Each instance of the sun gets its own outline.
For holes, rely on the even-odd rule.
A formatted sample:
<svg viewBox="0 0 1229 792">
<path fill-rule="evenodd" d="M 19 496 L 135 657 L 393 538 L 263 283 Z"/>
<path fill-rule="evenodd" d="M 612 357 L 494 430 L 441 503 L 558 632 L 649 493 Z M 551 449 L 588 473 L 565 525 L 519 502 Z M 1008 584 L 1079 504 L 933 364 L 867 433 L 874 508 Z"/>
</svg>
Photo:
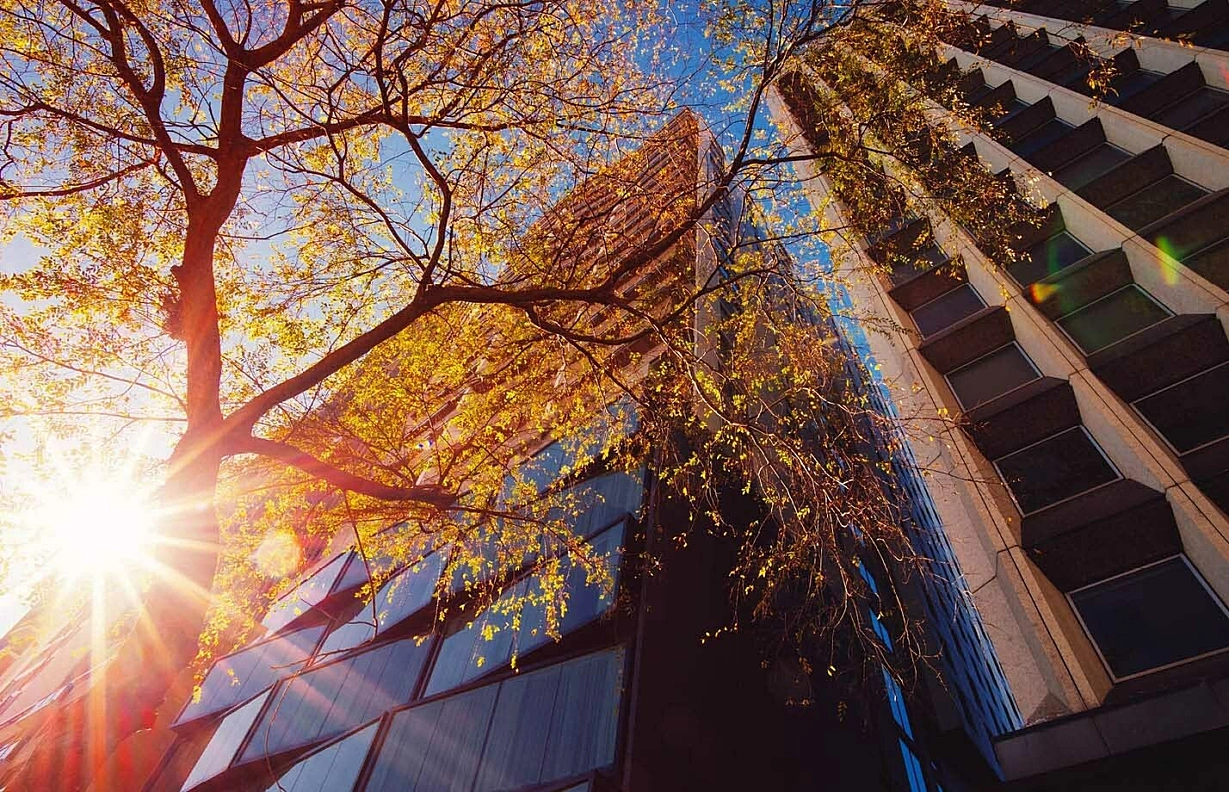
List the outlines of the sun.
<svg viewBox="0 0 1229 792">
<path fill-rule="evenodd" d="M 67 578 L 94 578 L 132 573 L 145 564 L 153 543 L 156 515 L 149 496 L 132 481 L 123 477 L 91 472 L 62 483 L 40 496 L 27 518 L 27 524 L 38 533 L 49 570 Z"/>
</svg>

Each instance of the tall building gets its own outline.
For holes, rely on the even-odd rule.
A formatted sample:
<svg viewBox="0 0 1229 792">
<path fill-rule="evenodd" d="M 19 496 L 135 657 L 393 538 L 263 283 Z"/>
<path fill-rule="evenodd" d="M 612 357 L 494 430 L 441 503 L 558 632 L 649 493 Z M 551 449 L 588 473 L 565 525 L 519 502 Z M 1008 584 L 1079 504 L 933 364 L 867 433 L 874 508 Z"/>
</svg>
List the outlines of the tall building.
<svg viewBox="0 0 1229 792">
<path fill-rule="evenodd" d="M 161 713 L 110 756 L 91 751 L 91 729 L 109 728 L 116 717 L 150 718 L 107 697 L 107 679 L 137 672 L 67 648 L 98 637 L 86 622 L 60 619 L 0 677 L 0 785 L 7 789 L 143 789 L 154 792 L 452 789 L 479 792 L 595 792 L 695 789 L 961 789 L 995 774 L 987 759 L 991 737 L 1021 722 L 990 638 L 969 599 L 959 565 L 912 460 L 890 453 L 886 435 L 879 455 L 900 477 L 884 476 L 934 573 L 908 583 L 870 555 L 858 566 L 868 594 L 858 605 L 887 656 L 904 617 L 892 602 L 916 603 L 912 620 L 934 625 L 934 640 L 961 658 L 943 678 L 904 687 L 886 666 L 850 669 L 767 656 L 753 631 L 722 635 L 731 618 L 730 575 L 736 547 L 718 534 L 694 529 L 690 505 L 658 477 L 651 448 L 637 470 L 610 469 L 600 458 L 576 470 L 576 448 L 548 437 L 525 440 L 521 472 L 534 497 L 567 499 L 568 541 L 549 539 L 504 567 L 450 563 L 452 548 L 404 524 L 387 529 L 403 546 L 399 561 L 365 557 L 345 537 L 264 617 L 258 635 L 241 649 L 215 660 L 194 694 L 192 668 L 180 674 L 179 709 Z M 534 268 L 579 261 L 603 267 L 611 250 L 671 224 L 721 172 L 722 150 L 687 112 L 606 173 L 569 195 L 527 235 L 526 256 L 507 277 L 533 277 Z M 729 274 L 736 247 L 762 244 L 735 190 L 723 196 L 676 245 L 642 269 L 628 295 L 650 313 L 672 306 L 672 296 Z M 619 401 L 594 412 L 592 434 L 600 441 L 635 432 L 636 416 Z M 648 371 L 660 349 L 638 340 L 613 358 L 632 380 Z M 470 557 L 498 557 L 499 522 L 476 525 Z M 542 562 L 556 562 L 569 593 L 565 613 L 553 609 Z M 755 498 L 733 491 L 722 501 L 730 519 L 762 520 Z M 687 320 L 697 328 L 738 307 L 729 300 L 701 302 Z M 888 409 L 850 348 L 845 387 L 861 387 Z M 572 555 L 580 551 L 604 560 L 605 580 L 595 580 Z M 610 319 L 595 311 L 571 320 L 593 328 Z M 372 597 L 360 596 L 374 569 L 383 571 Z M 719 343 L 694 354 L 720 366 Z M 478 584 L 499 590 L 490 600 L 475 595 Z M 829 326 L 835 344 L 848 344 Z"/>
<path fill-rule="evenodd" d="M 777 89 L 776 120 L 798 154 L 820 153 L 837 146 L 843 122 L 853 118 L 898 154 L 862 162 L 862 181 L 851 181 L 839 160 L 819 158 L 806 168 L 811 201 L 834 234 L 833 266 L 849 284 L 852 312 L 875 323 L 865 342 L 889 386 L 888 400 L 908 419 L 911 452 L 934 473 L 925 482 L 1001 666 L 1020 721 L 981 719 L 989 735 L 982 752 L 1000 779 L 985 789 L 1219 789 L 1225 786 L 1224 742 L 1229 732 L 1229 406 L 1229 13 L 1220 2 L 1005 2 L 981 5 L 952 1 L 953 18 L 933 50 L 911 51 L 909 4 L 886 5 L 877 21 L 813 56 Z M 1015 214 L 957 217 L 959 183 L 936 176 L 974 164 L 1041 209 L 1040 223 L 1014 224 Z M 861 115 L 858 81 L 895 82 L 904 77 L 921 96 L 911 109 Z M 994 232 L 1006 231 L 1015 259 L 996 247 Z M 971 122 L 966 106 L 982 111 L 985 124 Z M 946 140 L 917 132 L 928 127 L 946 132 Z M 949 666 L 963 660 L 945 645 Z"/>
</svg>

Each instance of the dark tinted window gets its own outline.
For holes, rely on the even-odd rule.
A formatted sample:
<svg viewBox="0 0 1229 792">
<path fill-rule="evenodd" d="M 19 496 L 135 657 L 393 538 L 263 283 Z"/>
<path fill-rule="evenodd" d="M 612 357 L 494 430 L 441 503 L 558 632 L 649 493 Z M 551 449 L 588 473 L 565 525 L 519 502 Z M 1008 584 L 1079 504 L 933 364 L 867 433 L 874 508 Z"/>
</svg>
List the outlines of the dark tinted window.
<svg viewBox="0 0 1229 792">
<path fill-rule="evenodd" d="M 1017 387 L 1038 378 L 1039 374 L 1016 344 L 1009 344 L 949 373 L 948 379 L 963 407 L 969 410 Z"/>
<path fill-rule="evenodd" d="M 1093 150 L 1059 169 L 1053 174 L 1055 179 L 1072 190 L 1077 190 L 1103 175 L 1131 156 L 1127 152 L 1108 143 L 1104 143 Z"/>
<path fill-rule="evenodd" d="M 1110 205 L 1105 212 L 1128 227 L 1137 230 L 1173 212 L 1207 194 L 1205 190 L 1175 175 L 1171 174 Z"/>
<path fill-rule="evenodd" d="M 1085 353 L 1092 353 L 1166 318 L 1170 313 L 1136 285 L 1132 284 L 1108 295 L 1058 320 L 1058 324 L 1072 337 Z"/>
<path fill-rule="evenodd" d="M 1229 363 L 1224 363 L 1136 402 L 1136 407 L 1179 452 L 1185 452 L 1229 434 Z"/>
<path fill-rule="evenodd" d="M 1023 513 L 1028 514 L 1097 486 L 1117 479 L 1118 475 L 1086 432 L 1077 426 L 996 461 L 1000 473 L 1015 497 Z"/>
<path fill-rule="evenodd" d="M 1104 100 L 1111 104 L 1117 104 L 1138 93 L 1161 79 L 1164 75 L 1160 73 L 1146 70 L 1138 70 L 1114 80 L 1111 90 Z"/>
<path fill-rule="evenodd" d="M 622 689 L 623 651 L 609 650 L 520 675 L 458 695 L 422 704 L 395 714 L 365 787 L 368 792 L 433 792 L 440 789 L 461 792 L 487 792 L 534 787 L 608 766 L 614 761 Z"/>
<path fill-rule="evenodd" d="M 1027 157 L 1063 137 L 1072 130 L 1072 125 L 1056 118 L 1045 123 L 1038 128 L 1030 132 L 1019 140 L 1011 143 L 1010 148 L 1022 157 Z"/>
<path fill-rule="evenodd" d="M 382 645 L 362 653 L 309 671 L 286 682 L 278 688 L 243 754 L 245 761 L 337 736 L 397 706 L 408 702 L 431 645 L 429 641 L 410 638 Z"/>
<path fill-rule="evenodd" d="M 992 115 L 995 119 L 995 125 L 1001 124 L 1014 117 L 1030 105 L 1018 99 L 1013 99 L 1009 104 L 1001 105 L 1000 113 L 994 113 L 992 108 Z"/>
<path fill-rule="evenodd" d="M 985 304 L 975 290 L 969 284 L 964 284 L 913 310 L 912 315 L 919 331 L 923 337 L 931 335 L 984 308 Z"/>
<path fill-rule="evenodd" d="M 1091 251 L 1071 235 L 1063 231 L 1035 245 L 1022 254 L 1017 261 L 1008 267 L 1009 274 L 1022 286 L 1026 286 L 1064 269 L 1089 255 Z"/>
<path fill-rule="evenodd" d="M 1173 129 L 1185 129 L 1217 109 L 1229 103 L 1229 93 L 1204 86 L 1153 116 L 1153 120 Z"/>
<path fill-rule="evenodd" d="M 1116 678 L 1122 678 L 1229 647 L 1229 621 L 1220 603 L 1208 590 L 1181 556 L 1072 592 L 1071 599 L 1087 630 Z"/>
</svg>

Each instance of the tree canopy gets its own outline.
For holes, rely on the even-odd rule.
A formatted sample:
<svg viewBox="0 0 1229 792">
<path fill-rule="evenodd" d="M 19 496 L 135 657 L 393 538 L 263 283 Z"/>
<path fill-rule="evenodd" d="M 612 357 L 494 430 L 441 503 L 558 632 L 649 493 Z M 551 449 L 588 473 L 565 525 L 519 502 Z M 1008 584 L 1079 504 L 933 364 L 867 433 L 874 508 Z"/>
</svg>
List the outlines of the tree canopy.
<svg viewBox="0 0 1229 792">
<path fill-rule="evenodd" d="M 0 8 L 0 201 L 5 241 L 26 240 L 36 254 L 0 275 L 0 411 L 17 429 L 118 457 L 147 423 L 158 425 L 169 453 L 144 473 L 159 483 L 162 576 L 148 582 L 143 599 L 169 670 L 195 654 L 207 605 L 247 599 L 243 575 L 277 579 L 343 525 L 402 547 L 408 537 L 376 530 L 400 519 L 459 543 L 488 516 L 510 517 L 506 482 L 534 437 L 581 438 L 606 404 L 635 403 L 665 477 L 743 545 L 732 585 L 757 613 L 769 613 L 788 594 L 812 607 L 788 626 L 801 639 L 858 616 L 811 592 L 811 581 L 829 575 L 844 592 L 860 591 L 850 528 L 897 555 L 907 543 L 863 443 L 872 411 L 846 380 L 845 359 L 827 326 L 823 268 L 782 255 L 779 244 L 824 231 L 784 191 L 793 157 L 765 133 L 764 98 L 770 85 L 800 65 L 802 53 L 875 11 L 878 3 L 784 2 L 700 4 L 682 26 L 670 5 L 658 2 L 329 0 L 256 3 L 167 0 L 4 0 Z M 742 236 L 728 266 L 707 282 L 653 279 L 667 261 L 695 256 L 699 223 L 735 189 L 768 235 Z M 760 494 L 775 529 L 721 525 L 718 474 Z M 726 161 L 708 175 L 672 145 L 710 126 L 727 148 Z M 814 157 L 849 163 L 874 142 L 855 133 L 849 151 L 819 150 Z M 661 180 L 645 182 L 645 161 L 659 153 L 676 160 Z M 530 543 L 550 527 L 544 520 L 510 520 Z M 693 315 L 726 303 L 698 340 Z M 707 103 L 705 119 L 675 115 L 684 104 Z M 152 682 L 146 694 L 156 703 L 166 683 Z"/>
</svg>

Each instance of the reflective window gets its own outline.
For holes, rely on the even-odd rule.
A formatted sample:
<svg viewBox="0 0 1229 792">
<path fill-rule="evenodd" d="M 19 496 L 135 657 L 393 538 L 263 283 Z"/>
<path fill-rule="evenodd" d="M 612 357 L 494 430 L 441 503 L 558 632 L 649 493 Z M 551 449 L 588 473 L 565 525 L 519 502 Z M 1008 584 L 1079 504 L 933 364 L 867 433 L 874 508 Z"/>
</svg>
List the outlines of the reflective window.
<svg viewBox="0 0 1229 792">
<path fill-rule="evenodd" d="M 1057 320 L 1059 324 L 1084 352 L 1090 354 L 1167 318 L 1171 313 L 1158 303 L 1145 290 L 1131 284 Z"/>
<path fill-rule="evenodd" d="M 1071 592 L 1070 598 L 1083 624 L 1113 675 L 1120 679 L 1224 649 L 1229 646 L 1229 620 L 1224 607 L 1182 555 Z"/>
<path fill-rule="evenodd" d="M 1071 190 L 1077 190 L 1110 171 L 1130 157 L 1129 153 L 1109 143 L 1103 143 L 1093 150 L 1054 172 L 1053 177 Z"/>
<path fill-rule="evenodd" d="M 430 642 L 409 638 L 379 646 L 361 653 L 308 671 L 281 684 L 241 758 L 246 761 L 337 736 L 409 700 L 430 648 Z"/>
<path fill-rule="evenodd" d="M 1069 233 L 1063 231 L 1033 246 L 1026 251 L 1014 262 L 1007 267 L 1009 274 L 1023 287 L 1061 271 L 1089 255 L 1091 251 Z"/>
<path fill-rule="evenodd" d="M 343 554 L 336 557 L 291 592 L 276 602 L 262 623 L 271 632 L 281 629 L 289 624 L 327 597 L 341 573 L 349 555 Z"/>
<path fill-rule="evenodd" d="M 1021 510 L 1026 515 L 1052 504 L 1118 478 L 1117 472 L 1104 456 L 1100 449 L 1082 427 L 1076 427 L 1052 436 L 1038 443 L 999 459 L 995 463 Z"/>
<path fill-rule="evenodd" d="M 199 700 L 189 701 L 175 723 L 181 724 L 202 716 L 225 710 L 250 698 L 274 683 L 300 669 L 304 661 L 311 653 L 324 630 L 324 626 L 316 626 L 285 634 L 217 660 L 202 682 Z"/>
<path fill-rule="evenodd" d="M 573 536 L 587 538 L 619 519 L 639 513 L 644 497 L 644 468 L 627 472 L 613 472 L 599 475 L 550 495 L 550 505 L 545 508 L 544 519 L 562 521 L 571 527 Z M 530 562 L 539 555 L 555 555 L 561 549 L 552 533 L 543 531 L 542 544 L 531 553 L 512 553 L 505 547 L 501 553 L 502 524 L 498 520 L 477 526 L 464 556 L 473 561 L 453 565 L 449 593 L 461 592 L 467 582 L 482 581 L 495 577 L 494 572 L 508 573 Z"/>
<path fill-rule="evenodd" d="M 493 792 L 542 784 L 608 766 L 614 761 L 622 685 L 623 651 L 609 650 L 520 675 L 458 695 L 416 706 L 395 714 L 365 789 L 369 792 L 424 792 L 444 789 L 469 792 Z"/>
<path fill-rule="evenodd" d="M 952 371 L 947 376 L 952 388 L 964 409 L 970 410 L 1013 389 L 1036 379 L 1040 376 L 1030 361 L 1015 343 L 1010 343 Z"/>
<path fill-rule="evenodd" d="M 181 792 L 193 789 L 227 769 L 231 763 L 270 694 L 266 692 L 227 715 L 221 720 L 212 737 L 181 788 Z"/>
<path fill-rule="evenodd" d="M 1121 199 L 1105 208 L 1106 213 L 1133 230 L 1138 230 L 1158 220 L 1207 194 L 1206 190 L 1179 177 L 1171 174 Z"/>
<path fill-rule="evenodd" d="M 535 574 L 510 588 L 473 621 L 444 639 L 426 688 L 425 695 L 433 695 L 453 688 L 507 665 L 514 655 L 521 656 L 548 642 L 547 613 L 555 604 L 551 596 L 544 593 L 541 585 L 542 575 Z M 563 577 L 566 593 L 565 610 L 558 618 L 557 628 L 560 635 L 567 634 L 603 615 L 613 603 L 613 594 L 596 581 L 589 581 L 585 567 L 564 555 L 559 572 Z M 624 525 L 620 523 L 596 536 L 590 543 L 593 557 L 605 559 L 608 574 L 617 592 L 617 576 Z"/>
<path fill-rule="evenodd" d="M 1060 119 L 1055 118 L 1048 121 L 1018 140 L 1011 143 L 1009 147 L 1020 156 L 1026 157 L 1055 142 L 1069 133 L 1074 127 Z"/>
<path fill-rule="evenodd" d="M 1136 407 L 1179 453 L 1184 453 L 1229 434 L 1229 410 L 1226 406 L 1229 401 L 1229 363 L 1224 363 L 1166 388 L 1136 402 Z"/>
<path fill-rule="evenodd" d="M 882 676 L 884 681 L 885 691 L 892 716 L 904 733 L 912 740 L 913 734 L 911 725 L 905 704 L 903 693 L 899 685 L 889 671 L 885 668 L 881 667 Z"/>
<path fill-rule="evenodd" d="M 322 749 L 294 765 L 269 786 L 266 792 L 340 792 L 353 789 L 378 729 L 378 721 Z"/>
<path fill-rule="evenodd" d="M 1213 112 L 1229 103 L 1229 93 L 1219 89 L 1203 86 L 1157 114 L 1153 115 L 1152 119 L 1171 129 L 1185 129 Z"/>
<path fill-rule="evenodd" d="M 889 632 L 874 608 L 868 607 L 867 612 L 873 631 L 890 653 L 894 648 Z"/>
<path fill-rule="evenodd" d="M 920 763 L 913 751 L 904 740 L 899 740 L 899 744 L 905 766 L 906 774 L 911 792 L 927 792 L 927 787 Z"/>
<path fill-rule="evenodd" d="M 986 305 L 975 290 L 967 283 L 955 288 L 915 309 L 912 316 L 920 334 L 925 338 L 981 310 Z"/>
</svg>

